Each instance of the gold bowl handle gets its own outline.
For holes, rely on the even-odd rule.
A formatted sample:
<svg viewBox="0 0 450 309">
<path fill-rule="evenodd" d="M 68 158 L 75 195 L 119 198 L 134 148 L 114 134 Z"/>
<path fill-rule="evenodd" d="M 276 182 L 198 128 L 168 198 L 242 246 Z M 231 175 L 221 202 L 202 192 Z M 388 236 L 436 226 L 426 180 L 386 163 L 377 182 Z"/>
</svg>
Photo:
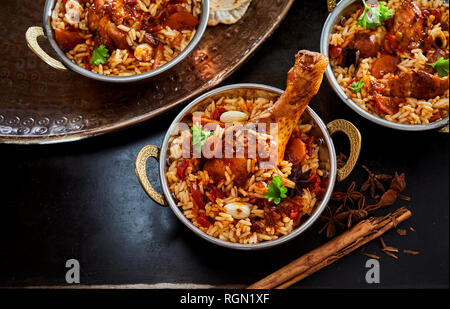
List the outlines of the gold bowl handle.
<svg viewBox="0 0 450 309">
<path fill-rule="evenodd" d="M 151 199 L 157 203 L 162 206 L 167 206 L 167 202 L 164 196 L 156 191 L 153 187 L 148 179 L 146 171 L 146 163 L 148 158 L 152 157 L 158 160 L 159 156 L 159 151 L 160 151 L 158 147 L 153 145 L 147 145 L 140 150 L 137 156 L 135 163 L 135 171 L 138 179 L 145 191 Z"/>
<path fill-rule="evenodd" d="M 337 180 L 341 181 L 348 177 L 354 168 L 358 160 L 361 148 L 361 135 L 358 129 L 350 122 L 346 120 L 342 119 L 337 119 L 327 124 L 327 128 L 330 135 L 332 135 L 337 132 L 342 132 L 346 134 L 349 139 L 350 143 L 350 154 L 348 159 L 345 165 L 341 168 L 337 170 Z"/>
<path fill-rule="evenodd" d="M 336 6 L 336 0 L 327 0 L 328 11 L 331 13 L 334 9 Z"/>
<path fill-rule="evenodd" d="M 448 124 L 438 130 L 438 132 L 443 133 L 447 133 L 448 135 L 449 131 L 449 126 Z"/>
<path fill-rule="evenodd" d="M 28 47 L 39 57 L 45 62 L 52 67 L 58 70 L 66 71 L 67 69 L 61 62 L 53 58 L 46 53 L 39 45 L 37 39 L 42 36 L 46 38 L 42 27 L 38 27 L 34 26 L 29 28 L 26 32 L 26 39 Z"/>
</svg>

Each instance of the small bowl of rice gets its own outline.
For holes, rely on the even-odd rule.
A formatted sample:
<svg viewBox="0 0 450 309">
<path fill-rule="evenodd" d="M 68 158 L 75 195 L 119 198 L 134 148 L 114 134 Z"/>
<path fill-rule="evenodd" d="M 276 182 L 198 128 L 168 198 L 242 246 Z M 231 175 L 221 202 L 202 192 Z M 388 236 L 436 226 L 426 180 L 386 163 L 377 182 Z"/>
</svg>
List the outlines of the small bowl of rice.
<svg viewBox="0 0 450 309">
<path fill-rule="evenodd" d="M 351 108 L 365 118 L 380 125 L 400 130 L 415 131 L 438 129 L 448 133 L 449 109 L 448 61 L 449 57 L 449 19 L 448 2 L 441 0 L 391 0 L 385 1 L 363 0 L 341 0 L 329 15 L 323 27 L 321 38 L 321 52 L 330 58 L 330 64 L 326 71 L 327 78 L 337 95 Z"/>
<path fill-rule="evenodd" d="M 233 131 L 241 125 L 246 125 L 274 104 L 283 91 L 269 86 L 254 84 L 237 84 L 219 88 L 202 95 L 183 109 L 170 126 L 164 138 L 161 148 L 151 145 L 144 146 L 137 156 L 135 164 L 136 175 L 144 189 L 151 199 L 162 206 L 169 206 L 178 219 L 193 232 L 205 240 L 223 247 L 246 250 L 269 248 L 286 242 L 302 234 L 317 220 L 329 201 L 336 180 L 340 181 L 350 173 L 356 163 L 360 149 L 360 135 L 357 129 L 347 121 L 340 119 L 325 125 L 317 114 L 308 106 L 290 137 L 283 159 L 271 166 L 263 165 L 259 156 L 253 157 L 249 155 L 239 158 L 242 168 L 236 169 L 232 167 L 235 157 L 228 159 L 225 155 L 225 166 L 216 165 L 216 169 L 207 167 L 217 156 L 208 159 L 207 148 L 217 141 L 227 143 L 227 137 L 233 134 L 237 144 L 241 138 L 249 143 L 252 135 L 256 140 L 272 138 L 257 128 L 246 131 Z M 337 168 L 335 149 L 330 136 L 337 131 L 343 131 L 350 139 L 351 153 L 345 167 Z M 159 161 L 159 176 L 163 194 L 154 190 L 152 185 L 146 173 L 146 162 L 151 156 Z M 281 200 L 271 200 L 270 192 L 274 185 L 283 186 L 286 194 Z M 201 156 L 194 155 L 198 144 Z"/>
<path fill-rule="evenodd" d="M 69 69 L 94 80 L 116 83 L 130 83 L 145 80 L 161 74 L 176 65 L 192 52 L 201 39 L 207 26 L 209 14 L 209 0 L 169 0 L 161 1 L 139 0 L 47 0 L 44 9 L 44 27 L 31 27 L 27 30 L 26 37 L 28 45 L 41 59 L 54 68 L 60 70 Z M 37 39 L 42 36 L 46 36 L 59 59 L 51 58 L 38 44 Z"/>
</svg>

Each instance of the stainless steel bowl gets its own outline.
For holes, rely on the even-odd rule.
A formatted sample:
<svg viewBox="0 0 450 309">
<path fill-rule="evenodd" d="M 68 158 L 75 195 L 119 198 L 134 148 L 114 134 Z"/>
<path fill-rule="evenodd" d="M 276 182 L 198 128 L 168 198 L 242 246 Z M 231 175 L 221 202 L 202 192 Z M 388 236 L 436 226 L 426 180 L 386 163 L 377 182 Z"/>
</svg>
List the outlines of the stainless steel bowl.
<svg viewBox="0 0 450 309">
<path fill-rule="evenodd" d="M 443 127 L 449 124 L 449 118 L 448 118 L 428 124 L 422 125 L 409 125 L 392 122 L 381 118 L 366 111 L 361 108 L 346 95 L 337 81 L 334 75 L 330 64 L 326 71 L 326 77 L 334 90 L 344 103 L 345 103 L 352 109 L 360 115 L 369 120 L 380 125 L 399 130 L 412 131 L 420 131 L 436 129 Z M 321 53 L 329 57 L 329 37 L 334 26 L 339 21 L 341 17 L 346 17 L 354 13 L 359 6 L 361 6 L 361 0 L 341 0 L 329 15 L 324 24 L 321 36 L 320 45 Z"/>
<path fill-rule="evenodd" d="M 237 84 L 219 88 L 202 95 L 184 108 L 173 121 L 164 138 L 160 151 L 158 147 L 152 145 L 144 146 L 137 156 L 135 164 L 135 171 L 140 182 L 147 194 L 157 203 L 163 206 L 169 206 L 181 222 L 196 234 L 203 238 L 217 245 L 229 248 L 248 250 L 272 247 L 281 244 L 298 236 L 310 227 L 318 218 L 326 206 L 332 193 L 336 179 L 340 181 L 347 177 L 353 169 L 357 161 L 361 145 L 361 137 L 359 131 L 349 122 L 342 119 L 334 120 L 326 126 L 315 112 L 308 107 L 302 117 L 303 121 L 315 124 L 314 129 L 310 132 L 319 142 L 320 146 L 319 155 L 321 168 L 325 170 L 328 183 L 326 192 L 322 200 L 316 206 L 312 215 L 299 227 L 289 234 L 278 239 L 251 245 L 245 244 L 238 244 L 221 240 L 210 236 L 199 229 L 188 219 L 182 213 L 169 189 L 165 173 L 168 161 L 166 154 L 168 147 L 169 140 L 176 127 L 194 108 L 205 107 L 213 99 L 217 99 L 223 95 L 234 96 L 241 96 L 245 98 L 254 98 L 258 97 L 275 98 L 282 94 L 282 90 L 268 86 L 256 84 Z M 346 165 L 342 169 L 337 168 L 335 149 L 330 136 L 338 131 L 344 132 L 349 137 L 351 146 L 350 155 Z M 156 192 L 151 185 L 146 173 L 146 160 L 151 157 L 159 160 L 159 173 L 163 194 Z"/>
<path fill-rule="evenodd" d="M 97 74 L 80 67 L 69 59 L 59 47 L 54 38 L 54 33 L 51 27 L 51 16 L 56 0 L 46 0 L 43 17 L 43 27 L 29 27 L 26 33 L 26 38 L 29 48 L 46 63 L 55 69 L 64 71 L 68 69 L 72 70 L 83 76 L 100 81 L 112 83 L 132 83 L 142 81 L 154 77 L 171 68 L 184 59 L 187 55 L 191 53 L 201 39 L 207 26 L 209 15 L 209 0 L 202 0 L 202 13 L 197 31 L 190 43 L 177 57 L 164 65 L 152 71 L 131 76 L 120 77 L 114 76 L 108 76 Z M 61 61 L 55 59 L 48 55 L 38 44 L 37 39 L 42 36 L 47 38 L 51 46 Z"/>
</svg>

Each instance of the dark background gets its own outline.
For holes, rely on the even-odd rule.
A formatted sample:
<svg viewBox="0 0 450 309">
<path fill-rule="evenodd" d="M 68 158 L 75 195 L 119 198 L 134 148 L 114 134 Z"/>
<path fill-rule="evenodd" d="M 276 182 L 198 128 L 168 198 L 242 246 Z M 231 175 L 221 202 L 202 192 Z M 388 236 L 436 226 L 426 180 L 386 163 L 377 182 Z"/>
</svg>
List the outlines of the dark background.
<svg viewBox="0 0 450 309">
<path fill-rule="evenodd" d="M 244 287 L 258 280 L 325 242 L 325 237 L 317 233 L 321 226 L 318 222 L 308 231 L 290 242 L 278 247 L 261 251 L 244 252 L 217 247 L 196 236 L 177 220 L 170 209 L 159 207 L 149 199 L 142 189 L 134 173 L 134 160 L 141 147 L 148 144 L 160 145 L 167 128 L 180 109 L 176 109 L 166 114 L 136 127 L 107 135 L 68 144 L 37 146 L 0 145 L 1 198 L 0 231 L 0 286 L 65 285 L 65 261 L 74 257 L 81 262 L 81 284 L 190 283 Z M 417 288 L 449 288 L 449 224 L 448 211 L 449 206 L 448 179 L 449 146 L 448 135 L 434 131 L 426 132 L 402 132 L 378 126 L 362 118 L 341 102 L 325 79 L 322 88 L 310 105 L 326 123 L 339 117 L 352 121 L 361 131 L 363 143 L 359 164 L 349 179 L 337 185 L 336 189 L 342 190 L 354 179 L 360 187 L 366 176 L 361 164 L 383 173 L 405 172 L 407 184 L 405 194 L 411 196 L 411 202 L 398 201 L 389 211 L 405 205 L 412 209 L 413 217 L 400 226 L 408 230 L 409 235 L 403 237 L 392 231 L 383 236 L 387 244 L 395 247 L 420 251 L 417 257 L 400 253 L 398 261 L 382 253 L 378 241 L 367 244 L 364 251 L 380 255 L 381 284 L 373 286 L 365 283 L 365 263 L 369 258 L 356 251 L 299 283 L 294 287 L 337 288 L 370 288 L 374 287 Z M 247 63 L 221 85 L 252 81 L 284 89 L 287 70 L 293 65 L 295 52 L 299 49 L 319 50 L 319 39 L 322 26 L 327 16 L 326 1 L 296 1 L 286 18 L 272 36 Z M 335 140 L 337 151 L 347 152 L 348 144 L 344 137 L 337 135 Z M 153 183 L 157 182 L 157 162 L 150 162 L 148 170 Z M 409 231 L 411 225 L 417 232 Z"/>
</svg>

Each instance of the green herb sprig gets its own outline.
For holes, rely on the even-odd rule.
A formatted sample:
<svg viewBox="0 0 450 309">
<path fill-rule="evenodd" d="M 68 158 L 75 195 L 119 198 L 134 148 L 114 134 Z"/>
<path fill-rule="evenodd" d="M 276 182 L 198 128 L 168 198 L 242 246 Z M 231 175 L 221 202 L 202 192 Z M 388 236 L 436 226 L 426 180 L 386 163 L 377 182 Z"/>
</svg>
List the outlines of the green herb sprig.
<svg viewBox="0 0 450 309">
<path fill-rule="evenodd" d="M 364 7 L 364 12 L 360 16 L 357 21 L 357 25 L 369 29 L 374 29 L 379 26 L 383 25 L 386 20 L 390 19 L 393 15 L 393 11 L 386 6 L 386 2 L 382 1 L 378 2 L 378 6 L 368 6 L 364 0 L 362 0 Z"/>
<path fill-rule="evenodd" d="M 442 57 L 434 63 L 430 64 L 429 65 L 435 69 L 440 77 L 444 77 L 448 75 L 449 75 L 449 62 L 448 58 L 447 60 Z"/>
<path fill-rule="evenodd" d="M 283 184 L 283 182 L 280 176 L 275 176 L 271 179 L 273 180 L 268 184 L 267 189 L 268 189 L 265 193 L 264 195 L 269 202 L 273 202 L 272 201 L 276 204 L 280 203 L 282 198 L 286 198 L 287 189 Z"/>
<path fill-rule="evenodd" d="M 110 55 L 108 50 L 104 45 L 100 45 L 98 48 L 93 51 L 90 63 L 97 66 L 100 64 L 106 63 L 107 59 Z"/>
<path fill-rule="evenodd" d="M 347 87 L 353 90 L 355 94 L 359 92 L 362 88 L 364 85 L 364 80 L 362 77 L 362 79 L 356 82 L 354 82 L 350 85 Z"/>
<path fill-rule="evenodd" d="M 195 152 L 201 152 L 203 146 L 208 138 L 209 137 L 213 134 L 214 134 L 214 131 L 203 131 L 202 128 L 194 124 L 191 129 L 192 129 L 192 136 L 191 143 L 194 147 Z"/>
</svg>

